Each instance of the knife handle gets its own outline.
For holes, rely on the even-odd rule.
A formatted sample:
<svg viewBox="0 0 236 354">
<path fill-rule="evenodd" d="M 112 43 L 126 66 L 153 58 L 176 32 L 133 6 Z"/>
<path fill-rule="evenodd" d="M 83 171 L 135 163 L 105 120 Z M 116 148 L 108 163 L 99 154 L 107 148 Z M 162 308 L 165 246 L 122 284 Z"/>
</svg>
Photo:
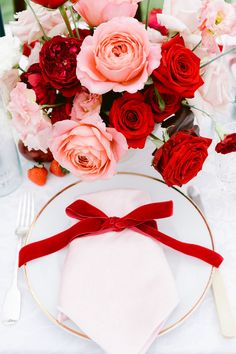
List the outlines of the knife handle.
<svg viewBox="0 0 236 354">
<path fill-rule="evenodd" d="M 227 338 L 232 338 L 236 336 L 236 326 L 235 322 L 230 305 L 223 278 L 219 269 L 215 269 L 215 271 L 213 275 L 212 287 L 215 300 L 216 307 L 222 335 Z"/>
</svg>

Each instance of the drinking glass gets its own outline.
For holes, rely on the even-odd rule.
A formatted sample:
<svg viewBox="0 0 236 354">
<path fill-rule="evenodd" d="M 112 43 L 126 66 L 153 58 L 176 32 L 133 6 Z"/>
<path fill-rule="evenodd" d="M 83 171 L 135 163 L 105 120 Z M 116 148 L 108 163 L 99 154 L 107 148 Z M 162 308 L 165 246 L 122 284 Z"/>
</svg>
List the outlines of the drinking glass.
<svg viewBox="0 0 236 354">
<path fill-rule="evenodd" d="M 6 111 L 3 107 L 0 99 L 0 197 L 7 195 L 15 190 L 20 184 L 22 180 L 22 172 L 19 158 L 15 143 L 13 138 L 9 120 Z"/>
<path fill-rule="evenodd" d="M 222 155 L 224 154 L 217 154 L 216 158 L 217 164 L 218 189 L 219 201 L 219 206 L 223 212 L 223 216 L 225 220 L 234 221 L 236 222 L 236 162 L 236 151 L 228 154 Z M 227 124 L 223 127 L 227 130 L 227 132 L 231 133 L 236 132 L 236 121 Z"/>
</svg>

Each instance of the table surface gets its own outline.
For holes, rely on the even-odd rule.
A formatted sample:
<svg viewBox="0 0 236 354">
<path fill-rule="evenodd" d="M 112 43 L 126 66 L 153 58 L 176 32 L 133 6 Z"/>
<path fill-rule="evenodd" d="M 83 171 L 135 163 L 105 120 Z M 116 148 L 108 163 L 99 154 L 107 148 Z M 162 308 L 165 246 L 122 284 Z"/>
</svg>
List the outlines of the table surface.
<svg viewBox="0 0 236 354">
<path fill-rule="evenodd" d="M 64 331 L 50 322 L 37 306 L 27 287 L 22 270 L 19 270 L 19 284 L 22 294 L 22 311 L 20 320 L 15 326 L 7 327 L 0 323 L 0 353 L 18 354 L 23 353 L 37 354 L 42 353 L 75 354 L 103 354 L 102 350 L 93 342 L 84 340 Z M 202 304 L 188 320 L 178 328 L 156 340 L 149 350 L 148 354 L 174 353 L 178 354 L 236 353 L 236 339 L 224 339 L 220 333 L 212 291 L 210 290 Z M 40 209 L 48 199 L 65 186 L 77 180 L 75 176 L 69 175 L 61 179 L 50 174 L 47 185 L 43 187 L 34 186 L 25 176 L 27 170 L 33 164 L 22 158 L 24 177 L 21 187 L 9 196 L 0 199 L 0 308 L 4 300 L 5 293 L 10 284 L 11 276 L 13 269 L 16 240 L 14 230 L 19 198 L 26 191 L 33 191 L 36 203 L 36 211 Z M 235 298 L 236 290 L 236 236 L 235 232 L 236 226 L 236 218 L 232 221 L 225 221 L 225 210 L 221 205 L 213 202 L 214 198 L 219 187 L 219 182 L 216 177 L 214 161 L 215 157 L 212 153 L 201 174 L 191 182 L 200 190 L 206 209 L 206 214 L 214 235 L 217 248 L 225 258 L 222 268 L 222 272 L 234 315 L 236 320 L 236 302 Z M 153 147 L 149 141 L 144 150 L 137 150 L 131 158 L 119 164 L 118 171 L 133 171 L 159 177 L 150 165 L 150 158 Z"/>
</svg>

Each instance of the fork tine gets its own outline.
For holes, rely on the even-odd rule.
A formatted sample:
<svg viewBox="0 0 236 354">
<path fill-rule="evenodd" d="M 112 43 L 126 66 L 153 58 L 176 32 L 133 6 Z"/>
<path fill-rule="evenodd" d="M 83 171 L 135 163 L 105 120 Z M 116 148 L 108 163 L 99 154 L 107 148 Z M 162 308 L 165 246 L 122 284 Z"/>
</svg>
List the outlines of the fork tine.
<svg viewBox="0 0 236 354">
<path fill-rule="evenodd" d="M 30 195 L 28 192 L 26 195 L 26 205 L 24 219 L 24 226 L 25 228 L 28 224 L 30 209 Z"/>
<path fill-rule="evenodd" d="M 27 221 L 29 210 L 29 193 L 26 193 L 25 202 L 25 207 L 23 211 L 22 219 L 23 225 L 21 226 L 26 227 L 27 223 Z"/>
<path fill-rule="evenodd" d="M 28 194 L 27 212 L 27 216 L 25 226 L 28 227 L 31 223 L 33 219 L 34 213 L 34 202 L 33 197 L 31 193 Z"/>
<path fill-rule="evenodd" d="M 30 224 L 33 222 L 35 210 L 34 198 L 32 194 L 31 195 L 31 213 Z"/>
<path fill-rule="evenodd" d="M 20 202 L 19 203 L 18 215 L 17 222 L 17 227 L 22 227 L 24 223 L 24 219 L 26 206 L 26 194 L 24 194 L 21 198 Z"/>
</svg>

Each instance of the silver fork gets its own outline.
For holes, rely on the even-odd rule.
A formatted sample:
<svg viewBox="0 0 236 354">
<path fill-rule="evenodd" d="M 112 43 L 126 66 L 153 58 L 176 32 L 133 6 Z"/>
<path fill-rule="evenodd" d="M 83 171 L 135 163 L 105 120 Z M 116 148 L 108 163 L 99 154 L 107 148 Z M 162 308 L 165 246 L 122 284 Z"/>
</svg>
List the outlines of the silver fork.
<svg viewBox="0 0 236 354">
<path fill-rule="evenodd" d="M 22 244 L 24 238 L 28 232 L 34 217 L 34 202 L 33 197 L 30 193 L 26 193 L 21 197 L 19 204 L 17 220 L 16 226 L 15 233 L 17 237 L 17 244 L 16 248 L 14 270 L 11 285 L 6 294 L 5 300 L 3 305 L 2 314 L 2 322 L 7 325 L 11 325 L 16 323 L 20 319 L 21 301 L 21 295 L 20 291 L 18 287 L 18 260 L 19 252 L 21 248 Z"/>
</svg>

